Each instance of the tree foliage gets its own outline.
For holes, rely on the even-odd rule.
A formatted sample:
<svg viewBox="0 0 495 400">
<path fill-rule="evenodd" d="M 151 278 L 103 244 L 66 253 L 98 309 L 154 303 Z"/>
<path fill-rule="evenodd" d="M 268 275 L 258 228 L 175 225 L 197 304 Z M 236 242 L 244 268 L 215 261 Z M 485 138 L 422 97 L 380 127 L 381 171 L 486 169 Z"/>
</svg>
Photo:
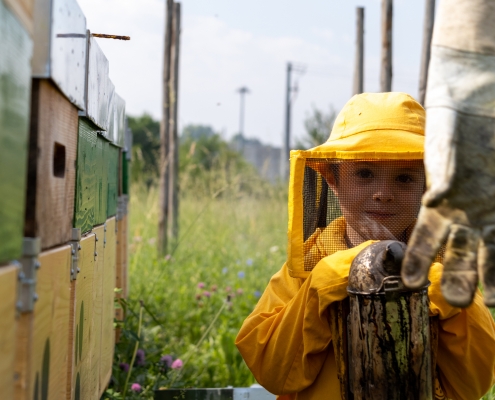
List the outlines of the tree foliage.
<svg viewBox="0 0 495 400">
<path fill-rule="evenodd" d="M 328 111 L 326 112 L 313 106 L 311 113 L 307 114 L 304 123 L 306 132 L 304 137 L 296 142 L 296 149 L 309 149 L 324 143 L 328 138 L 332 129 L 336 116 L 335 110 L 330 106 Z"/>
</svg>

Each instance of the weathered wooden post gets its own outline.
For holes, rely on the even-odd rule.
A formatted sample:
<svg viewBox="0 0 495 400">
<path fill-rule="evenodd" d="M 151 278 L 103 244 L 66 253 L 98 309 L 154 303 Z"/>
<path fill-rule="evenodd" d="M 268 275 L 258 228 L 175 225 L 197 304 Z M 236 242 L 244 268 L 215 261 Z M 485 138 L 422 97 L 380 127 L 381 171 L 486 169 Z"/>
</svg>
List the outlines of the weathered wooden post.
<svg viewBox="0 0 495 400">
<path fill-rule="evenodd" d="M 353 95 L 362 93 L 364 89 L 364 7 L 356 7 L 356 42 L 355 65 L 354 74 Z"/>
<path fill-rule="evenodd" d="M 360 252 L 351 265 L 348 288 L 349 300 L 335 305 L 332 309 L 333 330 L 332 335 L 339 339 L 334 344 L 338 361 L 342 395 L 344 399 L 397 399 L 424 400 L 433 398 L 433 366 L 427 289 L 427 285 L 415 291 L 405 288 L 400 277 L 401 264 L 406 248 L 405 244 L 395 241 L 382 241 L 371 245 Z"/>
<path fill-rule="evenodd" d="M 381 64 L 380 89 L 383 92 L 390 92 L 392 89 L 392 30 L 393 8 L 393 0 L 382 0 L 382 41 Z"/>
<path fill-rule="evenodd" d="M 419 83 L 419 89 L 418 100 L 424 107 L 428 74 L 428 69 L 431 51 L 431 43 L 433 32 L 435 8 L 435 0 L 425 0 L 425 9 L 423 31 L 423 38 L 421 60 Z"/>
</svg>

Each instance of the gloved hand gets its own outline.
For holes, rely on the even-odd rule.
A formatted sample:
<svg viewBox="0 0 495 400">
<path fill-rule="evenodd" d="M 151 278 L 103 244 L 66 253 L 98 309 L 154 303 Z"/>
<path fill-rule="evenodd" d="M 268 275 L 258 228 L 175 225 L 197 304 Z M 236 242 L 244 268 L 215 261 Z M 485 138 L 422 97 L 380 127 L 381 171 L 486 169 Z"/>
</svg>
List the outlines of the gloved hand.
<svg viewBox="0 0 495 400">
<path fill-rule="evenodd" d="M 495 307 L 495 29 L 495 2 L 491 0 L 441 0 L 434 32 L 426 98 L 426 127 L 425 162 L 427 177 L 427 190 L 424 196 L 416 227 L 410 239 L 402 270 L 403 281 L 408 287 L 417 288 L 426 282 L 429 268 L 436 254 L 447 239 L 441 288 L 445 299 L 454 306 L 465 307 L 471 303 L 480 277 L 483 284 L 485 304 Z"/>
</svg>

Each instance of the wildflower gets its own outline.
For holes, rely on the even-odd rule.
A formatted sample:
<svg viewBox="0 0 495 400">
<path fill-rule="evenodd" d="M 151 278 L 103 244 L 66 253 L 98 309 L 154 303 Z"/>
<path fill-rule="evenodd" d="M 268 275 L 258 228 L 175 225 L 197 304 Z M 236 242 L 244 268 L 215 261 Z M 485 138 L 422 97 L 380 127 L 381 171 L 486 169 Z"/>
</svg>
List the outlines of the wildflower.
<svg viewBox="0 0 495 400">
<path fill-rule="evenodd" d="M 168 253 L 165 257 L 165 261 L 169 261 L 172 260 L 172 256 L 169 254 Z"/>
<path fill-rule="evenodd" d="M 253 261 L 250 257 L 249 259 L 247 259 L 246 264 L 247 266 L 251 266 L 253 265 Z"/>
<path fill-rule="evenodd" d="M 212 285 L 211 287 L 211 291 L 214 292 L 216 292 L 218 288 L 218 286 L 216 285 Z"/>
<path fill-rule="evenodd" d="M 244 289 L 241 288 L 237 289 L 237 293 L 238 295 L 242 295 L 243 294 L 243 290 Z"/>
<path fill-rule="evenodd" d="M 203 297 L 202 296 L 201 294 L 196 294 L 195 296 L 196 300 L 200 301 L 199 300 Z"/>
<path fill-rule="evenodd" d="M 135 236 L 134 239 L 134 241 L 139 243 L 142 242 L 142 237 L 140 236 Z"/>
<path fill-rule="evenodd" d="M 257 298 L 259 298 L 261 296 L 261 292 L 257 290 L 254 292 L 254 296 Z"/>
<path fill-rule="evenodd" d="M 228 285 L 225 289 L 226 292 L 228 293 L 232 291 L 232 288 L 229 286 Z"/>
<path fill-rule="evenodd" d="M 183 366 L 183 361 L 181 359 L 177 359 L 174 361 L 173 362 L 171 366 L 172 369 L 181 369 Z"/>
<path fill-rule="evenodd" d="M 173 362 L 173 357 L 170 355 L 169 354 L 162 356 L 160 359 L 160 363 L 161 363 L 167 366 L 167 367 L 171 367 L 171 366 Z"/>
<path fill-rule="evenodd" d="M 204 308 L 204 303 L 201 301 L 198 302 L 198 307 L 202 308 L 203 306 Z"/>
<path fill-rule="evenodd" d="M 211 295 L 212 294 L 208 291 L 204 291 L 203 294 L 203 296 L 209 298 Z"/>
<path fill-rule="evenodd" d="M 127 363 L 121 363 L 120 362 L 119 367 L 123 372 L 127 373 L 129 370 L 129 364 Z"/>
<path fill-rule="evenodd" d="M 241 272 L 238 272 L 237 276 L 239 277 L 237 278 L 243 279 L 245 277 L 245 273 L 243 271 L 239 271 Z"/>
<path fill-rule="evenodd" d="M 149 246 L 150 245 L 154 245 L 156 243 L 156 239 L 154 236 L 152 239 L 151 237 L 148 241 Z"/>
<path fill-rule="evenodd" d="M 200 290 L 201 289 L 205 288 L 205 283 L 203 282 L 199 282 L 197 286 Z"/>
<path fill-rule="evenodd" d="M 138 349 L 136 353 L 135 364 L 137 366 L 144 366 L 145 362 L 145 354 L 144 350 L 140 349 Z"/>
<path fill-rule="evenodd" d="M 225 266 L 222 270 L 223 275 L 224 274 L 227 274 L 228 270 L 227 266 L 226 268 Z"/>
<path fill-rule="evenodd" d="M 270 247 L 269 251 L 272 253 L 274 253 L 278 251 L 279 247 L 277 246 L 274 246 Z"/>
<path fill-rule="evenodd" d="M 142 390 L 142 388 L 140 384 L 138 383 L 134 383 L 131 385 L 131 389 L 133 392 L 140 393 Z"/>
</svg>

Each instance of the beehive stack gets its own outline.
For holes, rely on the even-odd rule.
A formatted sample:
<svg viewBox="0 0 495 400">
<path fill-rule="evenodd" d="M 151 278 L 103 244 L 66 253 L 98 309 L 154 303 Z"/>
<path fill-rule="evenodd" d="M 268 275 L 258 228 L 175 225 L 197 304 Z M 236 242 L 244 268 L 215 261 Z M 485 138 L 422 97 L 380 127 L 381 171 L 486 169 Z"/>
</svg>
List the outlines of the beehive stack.
<svg viewBox="0 0 495 400">
<path fill-rule="evenodd" d="M 100 397 L 111 376 L 115 335 L 113 326 L 114 312 L 114 289 L 127 274 L 121 267 L 126 264 L 127 244 L 123 242 L 122 211 L 118 206 L 123 193 L 122 179 L 125 154 L 125 102 L 117 95 L 108 75 L 108 62 L 95 41 L 86 29 L 86 20 L 76 0 L 39 0 L 33 9 L 34 0 L 0 0 L 0 74 L 8 78 L 0 80 L 0 196 L 0 291 L 2 298 L 0 309 L 0 397 L 8 399 L 94 399 Z"/>
</svg>

